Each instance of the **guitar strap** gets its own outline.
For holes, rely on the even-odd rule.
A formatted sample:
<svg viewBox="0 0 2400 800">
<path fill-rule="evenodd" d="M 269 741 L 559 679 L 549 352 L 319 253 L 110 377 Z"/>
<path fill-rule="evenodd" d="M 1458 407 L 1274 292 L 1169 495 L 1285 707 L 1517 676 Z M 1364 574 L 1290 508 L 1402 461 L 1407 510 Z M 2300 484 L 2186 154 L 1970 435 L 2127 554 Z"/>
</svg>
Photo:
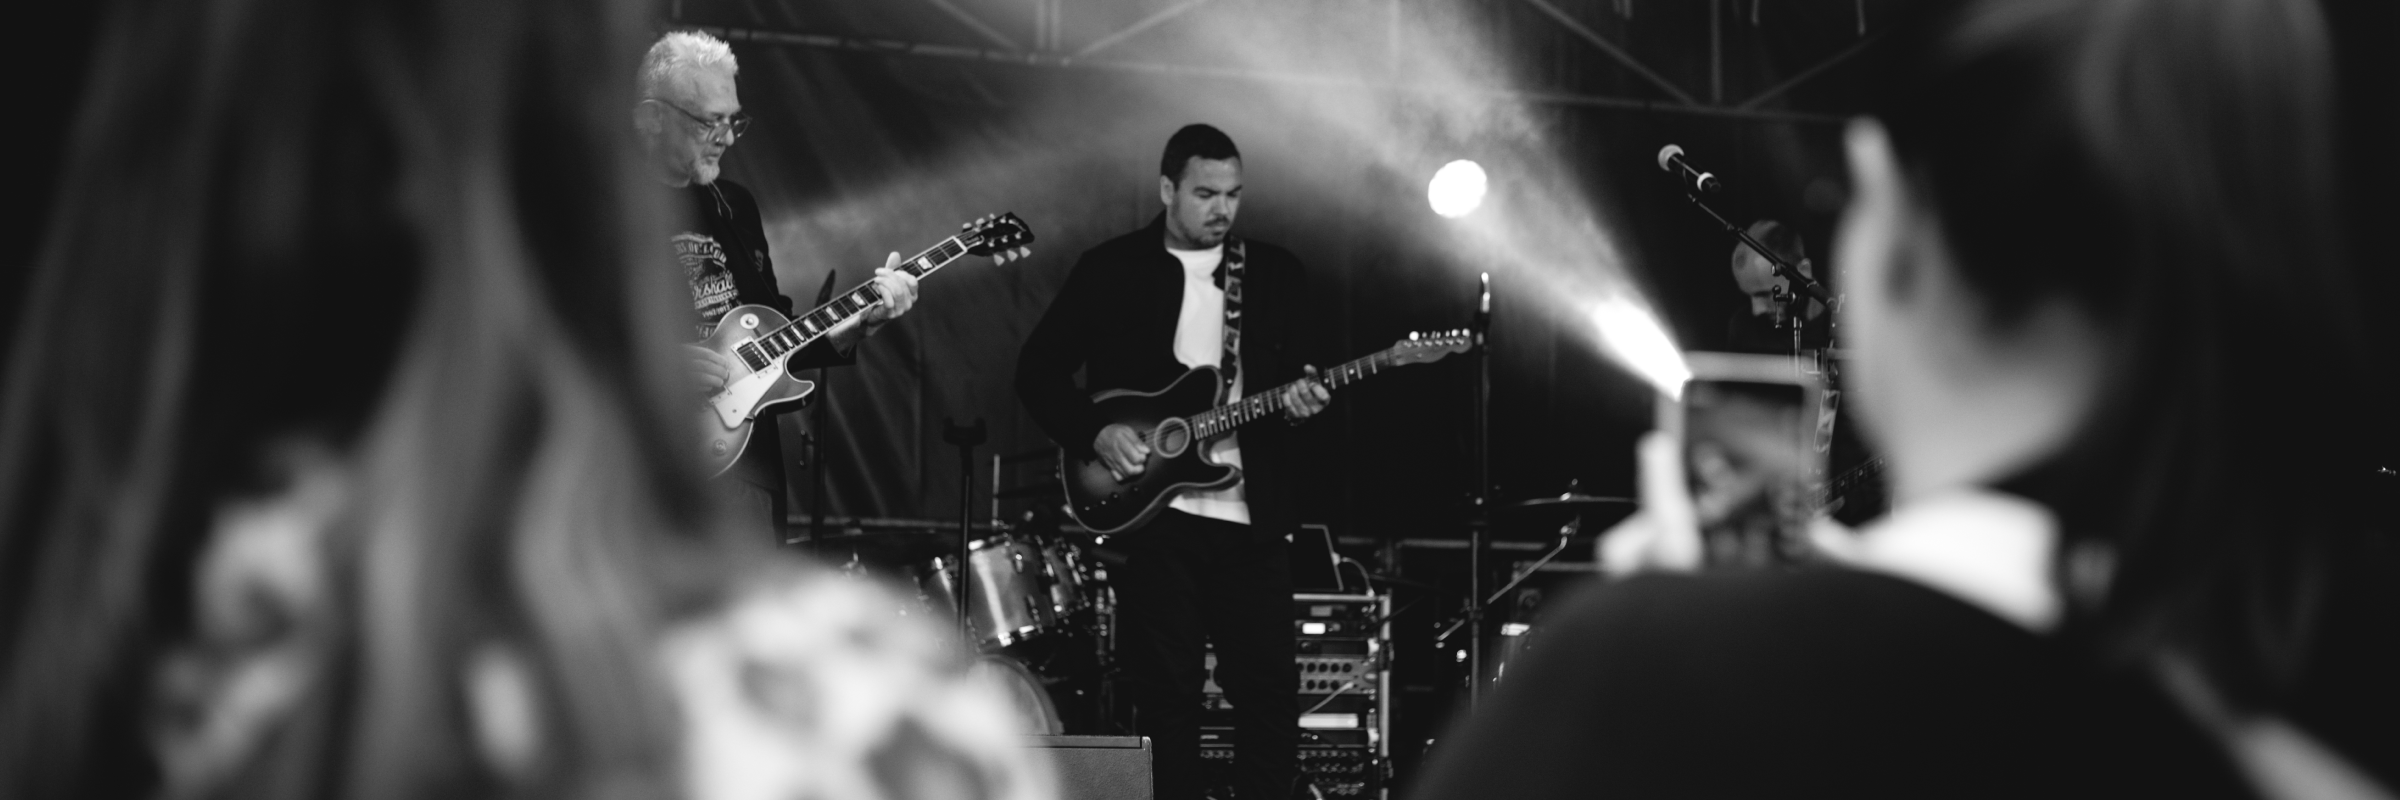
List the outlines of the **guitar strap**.
<svg viewBox="0 0 2400 800">
<path fill-rule="evenodd" d="M 1245 270 L 1245 248 L 1242 239 L 1227 237 L 1223 256 L 1215 277 L 1224 297 L 1223 346 L 1220 368 L 1225 390 L 1230 391 L 1238 377 L 1242 312 L 1242 280 Z"/>
</svg>

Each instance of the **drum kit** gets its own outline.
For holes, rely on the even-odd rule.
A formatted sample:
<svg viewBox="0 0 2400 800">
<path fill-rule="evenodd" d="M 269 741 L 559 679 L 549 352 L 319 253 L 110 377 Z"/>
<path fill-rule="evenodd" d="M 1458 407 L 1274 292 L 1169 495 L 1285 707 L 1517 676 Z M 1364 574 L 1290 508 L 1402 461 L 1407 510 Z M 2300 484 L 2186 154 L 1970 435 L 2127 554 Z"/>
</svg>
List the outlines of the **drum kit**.
<svg viewBox="0 0 2400 800">
<path fill-rule="evenodd" d="M 932 617 L 956 624 L 977 650 L 973 669 L 1005 687 L 1037 734 L 1065 734 L 1061 702 L 1077 717 L 1097 711 L 1099 677 L 1108 662 L 1108 634 L 1114 606 L 1104 569 L 1083 546 L 1064 534 L 1040 532 L 1029 525 L 988 531 L 968 542 L 963 561 L 956 556 L 956 532 L 864 533 L 828 537 L 818 542 L 819 553 L 833 558 L 848 552 L 839 569 L 850 577 L 878 581 L 898 589 L 903 602 L 894 615 Z M 956 614 L 962 574 L 966 601 L 963 625 Z"/>
<path fill-rule="evenodd" d="M 1038 735 L 1098 730 L 1111 715 L 1104 689 L 1115 625 L 1115 598 L 1109 584 L 1105 548 L 1036 513 L 1014 525 L 976 526 L 962 553 L 956 530 L 852 531 L 816 539 L 815 549 L 849 577 L 876 581 L 898 590 L 901 602 L 894 615 L 935 618 L 956 626 L 975 649 L 972 668 L 1003 686 Z M 1598 515 L 1609 521 L 1632 509 L 1629 499 L 1571 494 L 1504 505 L 1502 516 L 1546 530 L 1559 529 L 1559 541 L 1533 567 L 1560 555 L 1584 517 Z M 1509 660 L 1518 635 L 1529 633 L 1522 624 L 1502 625 L 1501 661 Z M 1482 607 L 1497 604 L 1531 573 L 1526 570 L 1481 602 Z M 1455 620 L 1438 639 L 1448 639 L 1465 620 Z M 957 611 L 962 582 L 966 601 L 963 621 Z"/>
</svg>

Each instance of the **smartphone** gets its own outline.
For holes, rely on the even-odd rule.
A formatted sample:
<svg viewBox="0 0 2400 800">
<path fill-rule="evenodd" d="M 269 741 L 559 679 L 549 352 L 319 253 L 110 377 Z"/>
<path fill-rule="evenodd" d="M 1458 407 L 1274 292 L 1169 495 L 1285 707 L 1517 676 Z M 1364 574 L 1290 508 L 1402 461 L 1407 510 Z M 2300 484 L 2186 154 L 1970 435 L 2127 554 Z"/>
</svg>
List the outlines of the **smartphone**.
<svg viewBox="0 0 2400 800">
<path fill-rule="evenodd" d="M 1824 482 L 1827 449 L 1819 425 L 1824 399 L 1823 382 L 1803 363 L 1789 356 L 1699 352 L 1684 354 L 1692 375 L 1678 398 L 1660 397 L 1659 427 L 1677 439 L 1704 547 L 1704 563 L 1711 568 L 1759 568 L 1799 562 L 1809 558 L 1808 526 L 1817 509 L 1816 496 Z"/>
</svg>

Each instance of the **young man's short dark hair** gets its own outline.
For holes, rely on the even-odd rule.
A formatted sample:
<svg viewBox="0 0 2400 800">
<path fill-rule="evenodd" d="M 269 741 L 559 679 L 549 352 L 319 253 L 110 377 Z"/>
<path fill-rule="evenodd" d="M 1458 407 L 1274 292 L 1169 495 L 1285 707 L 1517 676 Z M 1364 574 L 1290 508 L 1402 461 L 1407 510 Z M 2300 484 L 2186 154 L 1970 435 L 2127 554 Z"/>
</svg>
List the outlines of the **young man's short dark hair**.
<svg viewBox="0 0 2400 800">
<path fill-rule="evenodd" d="M 1183 127 L 1170 137 L 1165 147 L 1160 166 L 1160 174 L 1179 184 L 1181 175 L 1187 162 L 1193 158 L 1208 160 L 1224 160 L 1240 158 L 1240 154 L 1233 141 L 1222 131 L 1210 125 L 1195 123 Z"/>
</svg>

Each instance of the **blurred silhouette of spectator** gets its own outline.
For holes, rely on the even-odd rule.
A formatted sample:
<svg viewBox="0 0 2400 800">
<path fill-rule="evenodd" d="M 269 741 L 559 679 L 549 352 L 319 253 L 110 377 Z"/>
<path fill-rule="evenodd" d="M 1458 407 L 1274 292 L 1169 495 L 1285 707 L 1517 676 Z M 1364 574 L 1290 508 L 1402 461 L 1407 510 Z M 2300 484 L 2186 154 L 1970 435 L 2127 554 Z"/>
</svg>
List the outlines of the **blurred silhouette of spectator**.
<svg viewBox="0 0 2400 800">
<path fill-rule="evenodd" d="M 674 424 L 688 399 L 677 337 L 688 321 L 665 263 L 661 190 L 640 171 L 622 116 L 645 23 L 643 3 L 149 0 L 108 9 L 87 97 L 72 126 L 55 219 L 32 276 L 0 393 L 0 796 L 28 800 L 104 797 L 1047 797 L 1047 771 L 1017 748 L 1009 706 L 924 622 L 890 618 L 892 597 L 812 571 L 726 529 Z"/>
</svg>

